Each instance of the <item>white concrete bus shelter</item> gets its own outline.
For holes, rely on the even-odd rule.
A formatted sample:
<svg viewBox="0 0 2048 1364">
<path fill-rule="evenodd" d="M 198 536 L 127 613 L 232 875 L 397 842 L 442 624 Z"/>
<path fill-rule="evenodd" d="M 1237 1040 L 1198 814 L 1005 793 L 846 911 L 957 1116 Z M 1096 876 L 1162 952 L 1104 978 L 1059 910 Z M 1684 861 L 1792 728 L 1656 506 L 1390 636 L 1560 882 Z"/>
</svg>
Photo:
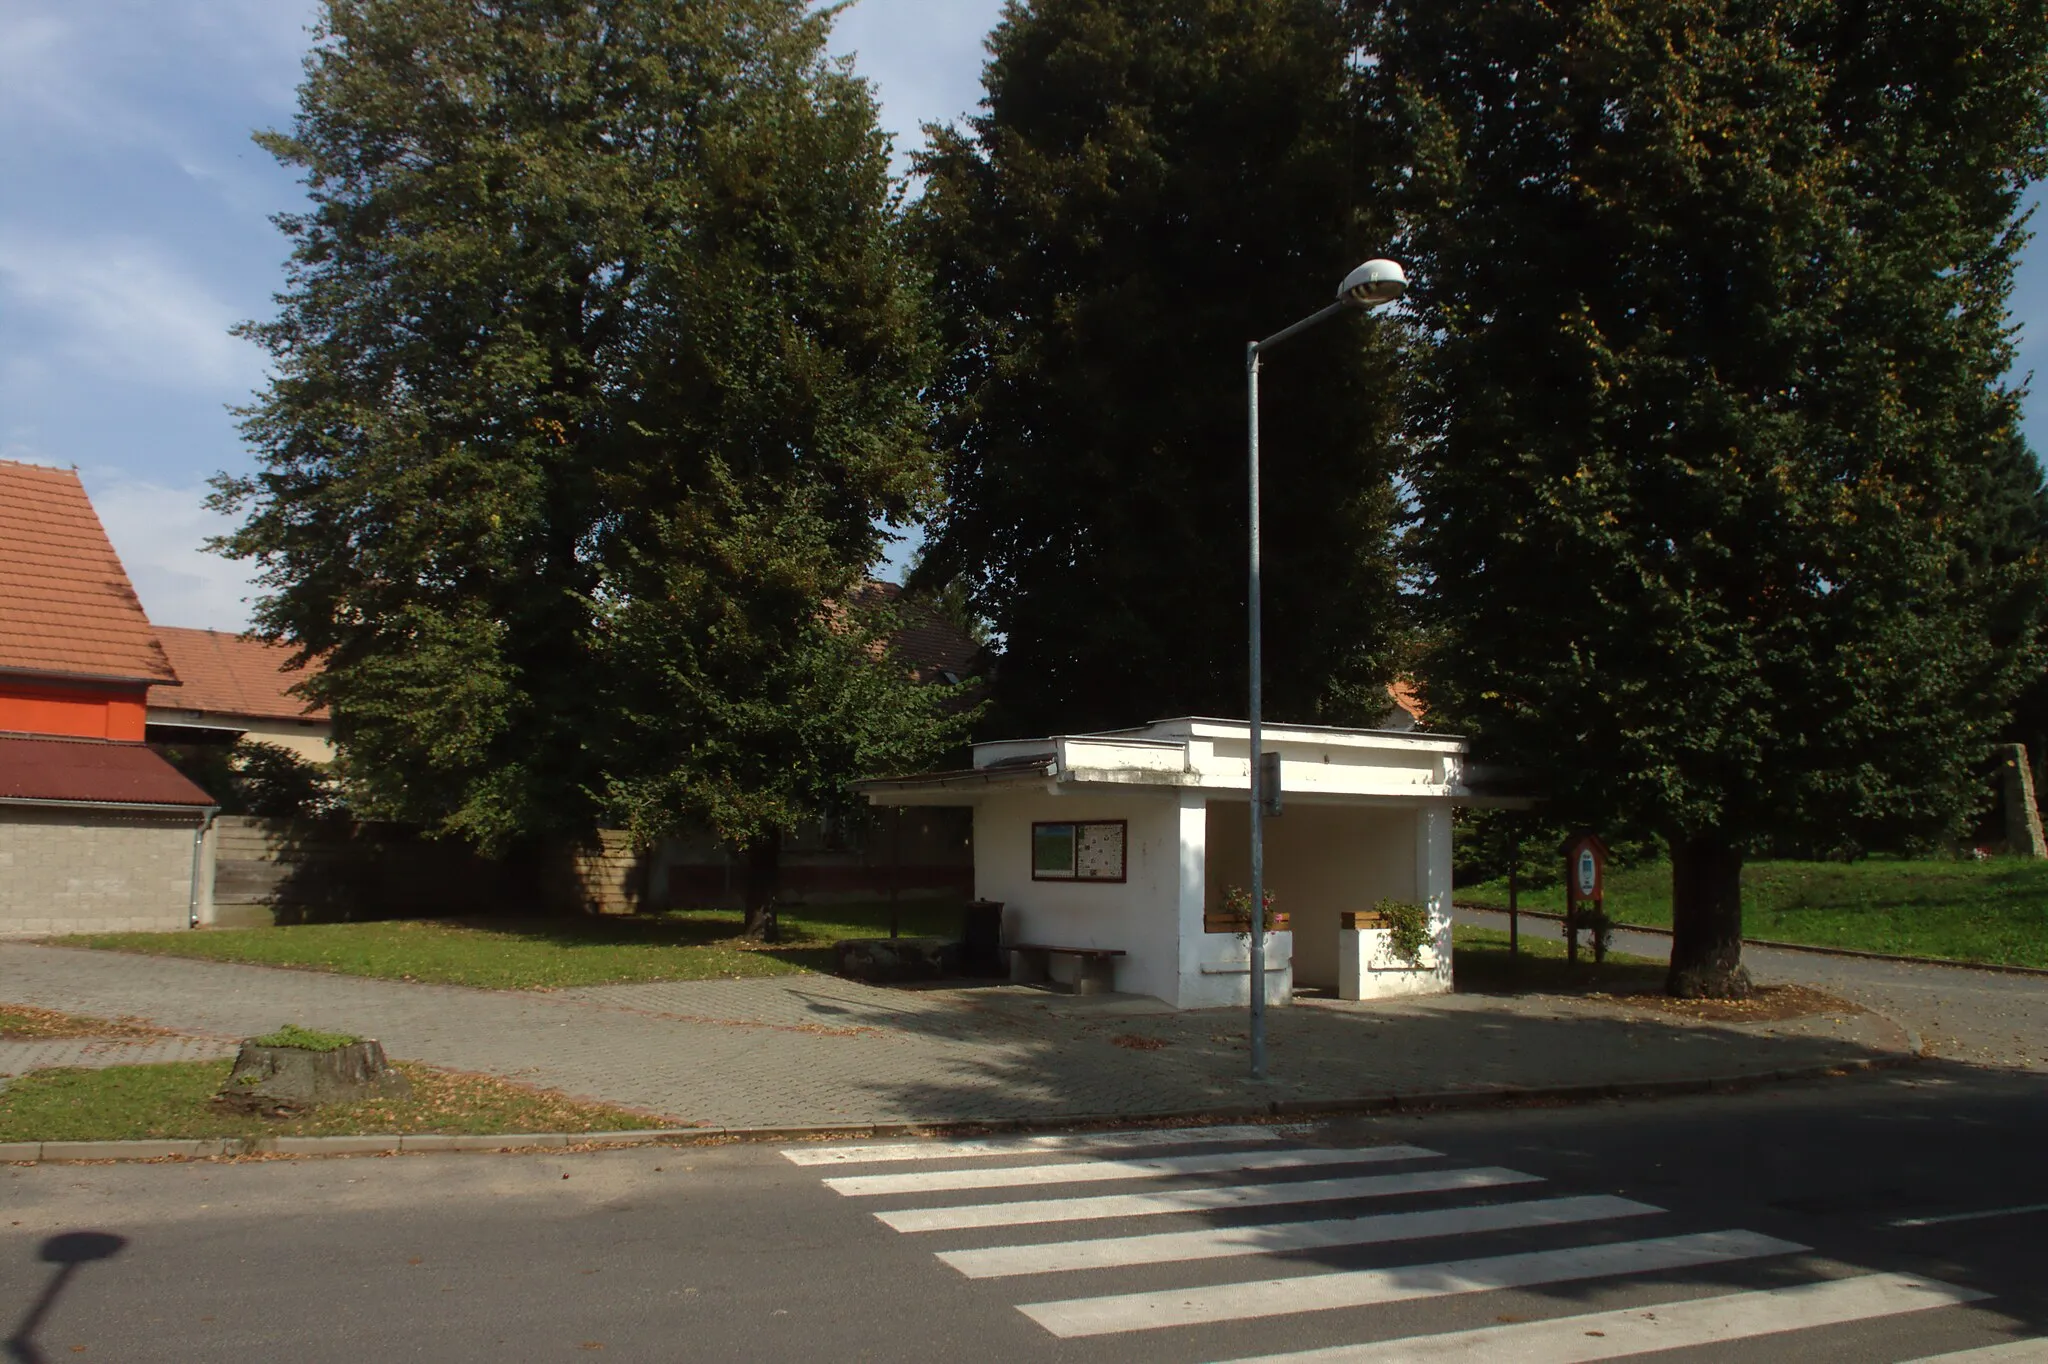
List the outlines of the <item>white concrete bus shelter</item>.
<svg viewBox="0 0 2048 1364">
<path fill-rule="evenodd" d="M 1245 1005 L 1250 993 L 1249 939 L 1236 931 L 1213 931 L 1231 887 L 1249 887 L 1249 729 L 1243 722 L 1182 717 L 1130 730 L 977 744 L 970 769 L 864 783 L 861 789 L 874 805 L 972 806 L 976 895 L 1004 903 L 1003 943 L 1114 951 L 1114 989 L 1158 998 L 1183 1009 Z M 1466 801 L 1464 740 L 1420 734 L 1310 726 L 1267 726 L 1262 744 L 1280 755 L 1283 813 L 1266 821 L 1266 884 L 1290 931 L 1268 933 L 1266 979 L 1269 1002 L 1286 1003 L 1298 987 L 1353 1000 L 1450 990 L 1451 808 Z M 1345 913 L 1370 911 L 1383 899 L 1419 904 L 1428 911 L 1432 943 L 1411 963 L 1392 958 L 1385 930 L 1342 928 Z M 1085 958 L 1055 955 L 1054 976 L 1072 979 Z"/>
</svg>

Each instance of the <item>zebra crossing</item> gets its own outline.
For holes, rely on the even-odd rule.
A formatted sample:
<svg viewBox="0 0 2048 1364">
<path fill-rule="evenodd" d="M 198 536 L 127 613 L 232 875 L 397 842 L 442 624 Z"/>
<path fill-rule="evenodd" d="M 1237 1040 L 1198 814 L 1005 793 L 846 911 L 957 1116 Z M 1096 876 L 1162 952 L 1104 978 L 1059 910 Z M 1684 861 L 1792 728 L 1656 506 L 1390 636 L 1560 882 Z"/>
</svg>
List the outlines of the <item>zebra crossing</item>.
<svg viewBox="0 0 2048 1364">
<path fill-rule="evenodd" d="M 931 1239 L 934 1258 L 967 1279 L 1015 1285 L 1014 1308 L 1055 1340 L 1142 1339 L 1143 1333 L 1410 1304 L 1449 1304 L 1469 1296 L 1775 1261 L 1810 1250 L 1799 1243 L 1741 1228 L 1676 1231 L 1657 1222 L 1668 1210 L 1629 1197 L 1546 1192 L 1538 1175 L 1499 1167 L 1452 1165 L 1442 1153 L 1419 1146 L 1324 1147 L 1306 1144 L 1300 1128 L 1247 1126 L 787 1148 L 789 1162 L 818 1169 L 825 1189 L 874 1206 L 874 1217 L 893 1232 Z M 1574 1364 L 1849 1325 L 1966 1306 L 1986 1294 L 1908 1273 L 1855 1273 L 1781 1286 L 1709 1293 L 1665 1302 L 1397 1337 L 1233 1360 L 1230 1364 L 1390 1364 L 1394 1361 L 1514 1360 L 1519 1364 Z M 1929 1358 L 1914 1364 L 1994 1364 L 2048 1359 L 2048 1341 L 2019 1341 Z M 1410 1262 L 1361 1268 L 1302 1267 L 1273 1257 L 1331 1252 L 1329 1257 L 1384 1246 Z M 1079 1296 L 1031 1292 L 1044 1276 L 1109 1276 Z M 1124 1291 L 1137 1270 L 1187 1277 L 1169 1287 Z M 1566 1242 L 1537 1249 L 1501 1249 L 1499 1238 L 1525 1234 Z M 1257 1221 L 1226 1217 L 1195 1227 L 1146 1219 L 1245 1212 Z M 1013 1230 L 1024 1239 L 1008 1244 L 943 1245 L 949 1232 L 977 1242 Z M 1132 1191 L 1068 1193 L 1095 1184 L 1136 1185 Z"/>
</svg>

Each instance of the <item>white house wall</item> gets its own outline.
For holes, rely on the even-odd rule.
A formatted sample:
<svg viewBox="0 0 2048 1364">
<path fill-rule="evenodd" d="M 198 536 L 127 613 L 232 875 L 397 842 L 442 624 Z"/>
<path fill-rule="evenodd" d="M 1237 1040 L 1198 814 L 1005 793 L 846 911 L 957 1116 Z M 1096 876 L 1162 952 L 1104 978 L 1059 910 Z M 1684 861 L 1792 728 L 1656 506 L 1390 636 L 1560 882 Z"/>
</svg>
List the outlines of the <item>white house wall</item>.
<svg viewBox="0 0 2048 1364">
<path fill-rule="evenodd" d="M 1004 902 L 1005 940 L 1058 946 L 1120 949 L 1128 955 L 1117 962 L 1115 989 L 1177 1001 L 1183 880 L 1182 801 L 1176 793 L 1113 793 L 1101 796 L 1005 791 L 1000 798 L 985 798 L 976 804 L 974 832 L 976 893 L 980 898 Z M 1032 876 L 1032 824 L 1042 821 L 1065 822 L 1118 819 L 1127 821 L 1126 883 L 1033 880 Z"/>
</svg>

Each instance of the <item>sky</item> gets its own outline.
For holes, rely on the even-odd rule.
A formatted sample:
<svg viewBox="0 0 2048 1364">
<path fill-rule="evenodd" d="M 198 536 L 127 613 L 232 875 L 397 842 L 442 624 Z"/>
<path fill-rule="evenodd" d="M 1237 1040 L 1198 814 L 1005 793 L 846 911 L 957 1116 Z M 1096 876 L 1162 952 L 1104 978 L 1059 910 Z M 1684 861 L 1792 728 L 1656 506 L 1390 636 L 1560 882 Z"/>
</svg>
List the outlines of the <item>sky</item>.
<svg viewBox="0 0 2048 1364">
<path fill-rule="evenodd" d="M 248 140 L 252 130 L 288 125 L 314 7 L 310 0 L 0 0 L 0 457 L 77 467 L 150 616 L 157 624 L 239 629 L 248 624 L 248 567 L 203 552 L 203 540 L 227 527 L 202 506 L 210 475 L 252 467 L 229 412 L 263 383 L 263 356 L 228 329 L 272 312 L 287 246 L 269 218 L 302 202 L 295 179 Z M 859 0 L 838 22 L 835 43 L 875 85 L 900 151 L 917 144 L 922 123 L 957 119 L 978 103 L 984 40 L 1002 0 Z M 2048 243 L 2039 243 L 2023 270 L 2014 310 L 2027 329 L 2019 369 L 2044 371 L 2044 392 L 2029 404 L 2028 431 L 2036 451 L 2048 450 Z"/>
</svg>

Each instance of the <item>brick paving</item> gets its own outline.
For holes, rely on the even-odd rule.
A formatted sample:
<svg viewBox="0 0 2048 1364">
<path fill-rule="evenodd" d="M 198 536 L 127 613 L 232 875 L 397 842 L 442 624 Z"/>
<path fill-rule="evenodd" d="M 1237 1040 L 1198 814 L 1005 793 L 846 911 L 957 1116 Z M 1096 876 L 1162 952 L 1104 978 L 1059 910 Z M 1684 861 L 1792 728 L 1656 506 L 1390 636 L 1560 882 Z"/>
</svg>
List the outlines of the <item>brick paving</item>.
<svg viewBox="0 0 2048 1364">
<path fill-rule="evenodd" d="M 237 1043 L 227 1040 L 189 1035 L 141 1040 L 73 1037 L 24 1040 L 0 1040 L 0 1076 L 17 1076 L 36 1070 L 55 1068 L 101 1068 L 123 1065 L 212 1060 L 234 1056 Z"/>
<path fill-rule="evenodd" d="M 1904 1033 L 1870 1013 L 1741 1027 L 1696 1024 L 1579 1000 L 1461 996 L 1369 1006 L 1307 1003 L 1271 1013 L 1272 1083 L 1247 1083 L 1241 1012 L 1172 1013 L 1153 1001 L 1119 997 L 1077 999 L 1013 986 L 934 990 L 885 990 L 825 976 L 609 986 L 548 993 L 506 992 L 364 979 L 321 973 L 26 945 L 0 945 L 0 1000 L 72 1012 L 137 1017 L 186 1033 L 231 1040 L 291 1023 L 376 1036 L 392 1056 L 495 1075 L 672 1118 L 725 1127 L 1169 1112 L 1267 1102 L 1644 1081 L 1744 1074 L 1899 1054 Z"/>
</svg>

